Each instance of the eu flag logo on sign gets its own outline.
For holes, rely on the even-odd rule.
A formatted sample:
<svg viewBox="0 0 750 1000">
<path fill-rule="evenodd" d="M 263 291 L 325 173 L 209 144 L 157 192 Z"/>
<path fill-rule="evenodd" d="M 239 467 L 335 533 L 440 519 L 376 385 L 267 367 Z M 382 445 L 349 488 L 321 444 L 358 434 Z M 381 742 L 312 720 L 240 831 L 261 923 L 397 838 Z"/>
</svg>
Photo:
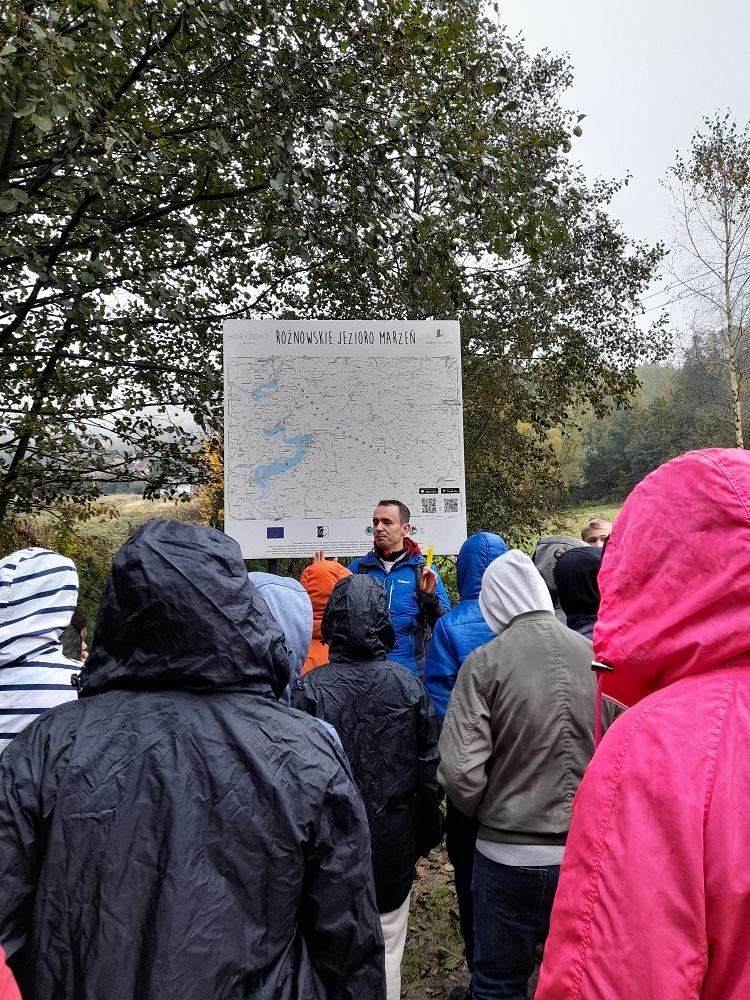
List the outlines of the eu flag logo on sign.
<svg viewBox="0 0 750 1000">
<path fill-rule="evenodd" d="M 284 539 L 284 527 L 267 527 L 267 539 Z"/>
</svg>

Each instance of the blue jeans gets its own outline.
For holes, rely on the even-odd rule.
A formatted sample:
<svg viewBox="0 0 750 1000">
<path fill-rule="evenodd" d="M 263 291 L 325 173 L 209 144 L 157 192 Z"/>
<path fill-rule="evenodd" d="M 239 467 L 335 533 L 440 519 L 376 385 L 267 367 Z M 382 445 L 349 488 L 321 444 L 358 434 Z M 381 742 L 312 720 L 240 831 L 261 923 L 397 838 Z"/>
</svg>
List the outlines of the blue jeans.
<svg viewBox="0 0 750 1000">
<path fill-rule="evenodd" d="M 477 851 L 474 864 L 473 883 L 475 947 L 472 985 L 474 1000 L 526 1000 L 528 982 L 534 971 L 536 946 L 544 943 L 548 934 L 551 911 L 559 875 L 559 865 L 540 867 L 514 867 L 493 862 Z"/>
</svg>

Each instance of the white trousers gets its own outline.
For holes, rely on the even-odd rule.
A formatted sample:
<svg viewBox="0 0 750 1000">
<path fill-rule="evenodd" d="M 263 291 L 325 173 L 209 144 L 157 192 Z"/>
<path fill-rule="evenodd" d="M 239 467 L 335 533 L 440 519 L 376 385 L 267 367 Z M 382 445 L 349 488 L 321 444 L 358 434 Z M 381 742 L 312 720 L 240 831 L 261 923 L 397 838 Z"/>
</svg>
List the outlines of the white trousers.
<svg viewBox="0 0 750 1000">
<path fill-rule="evenodd" d="M 407 932 L 410 901 L 410 893 L 398 909 L 387 913 L 380 914 L 380 918 L 385 948 L 385 970 L 387 993 L 387 1000 L 400 1000 L 401 994 L 401 965 Z"/>
</svg>

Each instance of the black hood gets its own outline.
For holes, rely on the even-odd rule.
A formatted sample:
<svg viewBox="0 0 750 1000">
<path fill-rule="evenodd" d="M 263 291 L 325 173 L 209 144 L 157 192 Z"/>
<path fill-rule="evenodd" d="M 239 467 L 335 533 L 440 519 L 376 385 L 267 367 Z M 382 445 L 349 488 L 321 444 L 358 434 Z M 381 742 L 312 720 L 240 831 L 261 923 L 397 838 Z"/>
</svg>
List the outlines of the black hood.
<svg viewBox="0 0 750 1000">
<path fill-rule="evenodd" d="M 154 520 L 143 525 L 117 552 L 103 594 L 97 619 L 94 644 L 80 678 L 81 696 L 116 688 L 158 688 L 206 691 L 222 688 L 249 688 L 278 696 L 288 684 L 290 668 L 282 632 L 248 576 L 238 544 L 220 531 L 169 520 Z"/>
<path fill-rule="evenodd" d="M 554 577 L 557 588 L 560 605 L 567 616 L 582 615 L 596 616 L 598 612 L 600 601 L 598 578 L 602 557 L 601 549 L 590 546 L 571 549 L 560 556 L 554 567 Z"/>
<path fill-rule="evenodd" d="M 329 646 L 329 657 L 330 661 L 373 659 L 385 659 L 396 643 L 395 632 L 390 619 L 385 591 L 381 583 L 367 574 L 358 574 L 340 580 L 335 586 L 324 611 L 321 626 L 321 637 Z"/>
</svg>

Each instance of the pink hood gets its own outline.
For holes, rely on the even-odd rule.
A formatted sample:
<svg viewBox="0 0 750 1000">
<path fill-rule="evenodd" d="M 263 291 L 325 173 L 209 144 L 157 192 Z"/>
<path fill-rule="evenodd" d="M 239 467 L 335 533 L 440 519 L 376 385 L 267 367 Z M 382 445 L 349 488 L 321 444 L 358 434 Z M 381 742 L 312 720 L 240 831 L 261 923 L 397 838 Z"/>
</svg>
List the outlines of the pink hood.
<svg viewBox="0 0 750 1000">
<path fill-rule="evenodd" d="M 603 679 L 603 693 L 627 706 L 683 677 L 721 667 L 747 665 L 750 660 L 750 562 L 750 453 L 733 449 L 708 449 L 688 453 L 656 469 L 632 491 L 617 519 L 604 556 L 599 577 L 601 604 L 593 639 L 596 659 L 614 668 Z"/>
</svg>

